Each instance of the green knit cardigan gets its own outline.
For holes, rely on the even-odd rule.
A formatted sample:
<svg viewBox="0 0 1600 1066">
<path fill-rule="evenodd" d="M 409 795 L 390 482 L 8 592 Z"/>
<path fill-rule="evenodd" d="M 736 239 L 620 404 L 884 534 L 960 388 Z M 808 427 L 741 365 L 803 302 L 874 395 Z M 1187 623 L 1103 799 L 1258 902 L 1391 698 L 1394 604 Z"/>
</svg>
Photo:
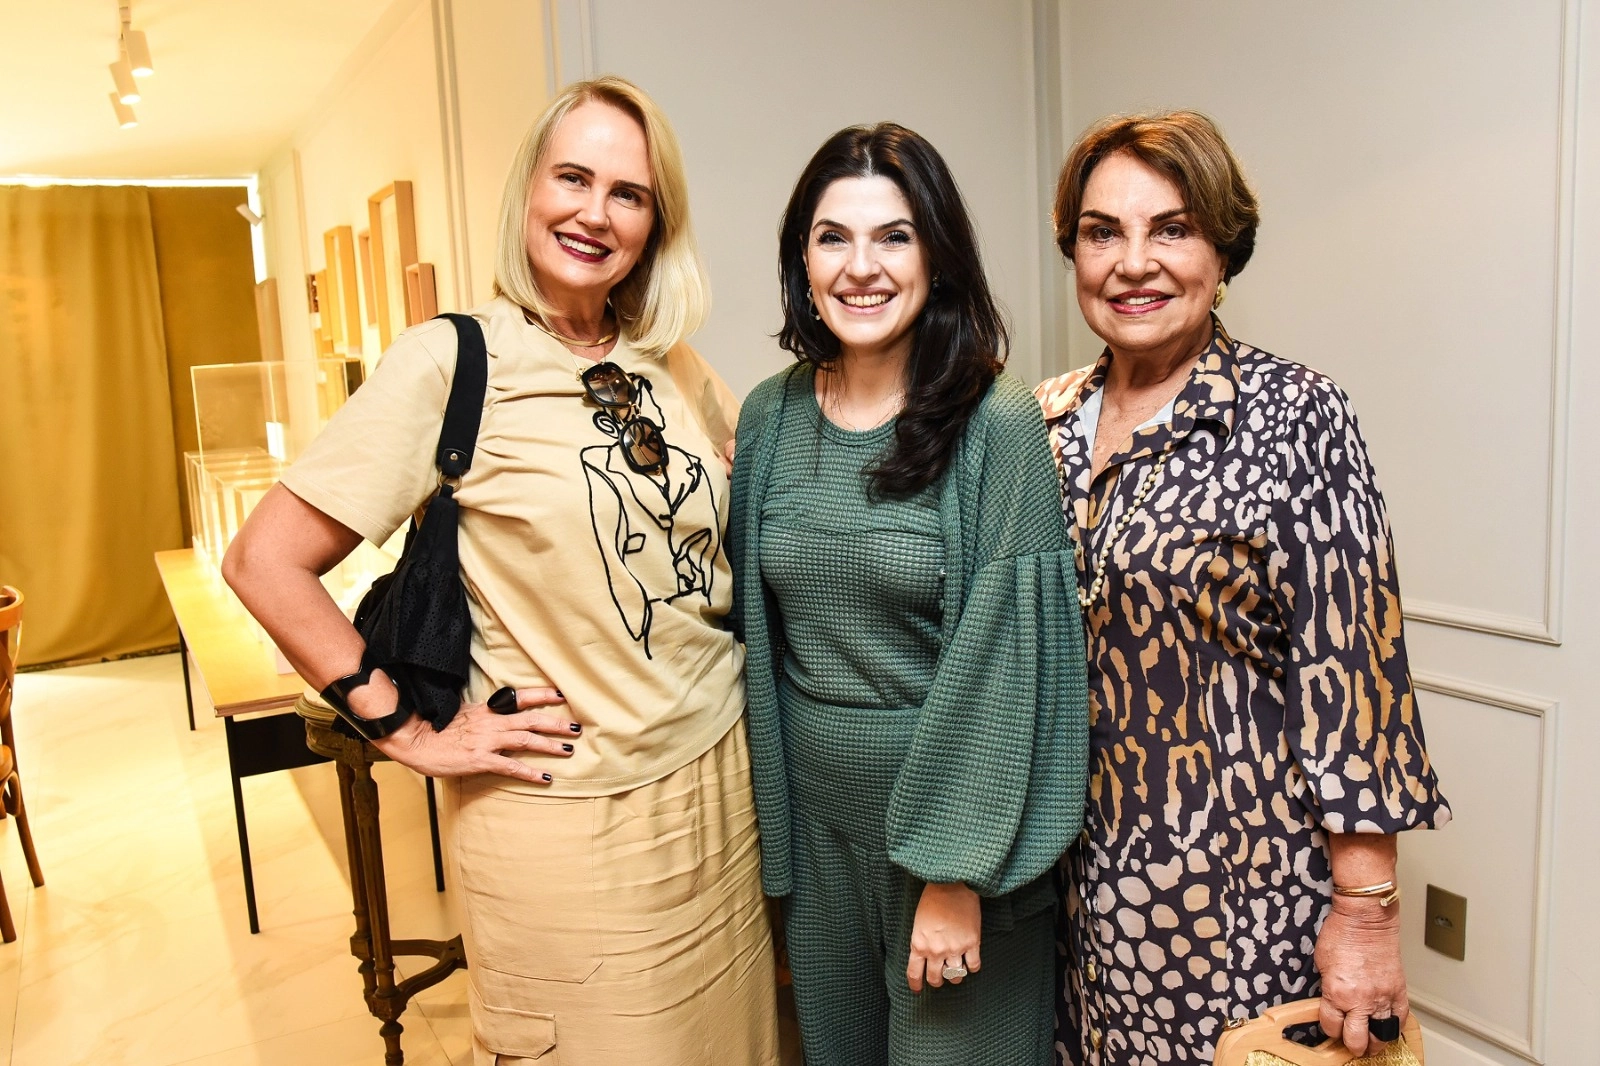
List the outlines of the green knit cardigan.
<svg viewBox="0 0 1600 1066">
<path fill-rule="evenodd" d="M 890 797 L 886 832 L 889 860 L 925 883 L 964 882 L 983 896 L 1004 896 L 1047 873 L 1082 827 L 1087 775 L 1086 667 L 1074 563 L 1061 508 L 1056 469 L 1037 400 L 1015 377 L 1001 374 L 972 417 L 938 491 L 947 574 L 942 611 L 941 654 L 905 760 Z M 747 646 L 748 728 L 765 894 L 782 897 L 792 891 L 791 826 L 778 690 L 784 651 L 781 617 L 759 571 L 760 516 L 781 434 L 765 432 L 813 381 L 798 363 L 757 386 L 743 404 L 738 425 L 728 544 L 736 586 L 730 623 Z"/>
</svg>

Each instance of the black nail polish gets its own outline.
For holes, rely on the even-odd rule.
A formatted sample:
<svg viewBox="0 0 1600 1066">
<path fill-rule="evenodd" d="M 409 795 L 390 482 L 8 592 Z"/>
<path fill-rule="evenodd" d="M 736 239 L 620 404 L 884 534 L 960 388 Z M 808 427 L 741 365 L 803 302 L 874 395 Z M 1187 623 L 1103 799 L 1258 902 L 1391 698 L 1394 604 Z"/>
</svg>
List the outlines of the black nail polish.
<svg viewBox="0 0 1600 1066">
<path fill-rule="evenodd" d="M 547 783 L 552 781 L 552 775 L 548 773 L 543 773 L 541 776 L 543 781 Z"/>
<path fill-rule="evenodd" d="M 573 723 L 569 726 L 572 733 L 581 733 L 582 729 L 582 725 L 578 723 Z"/>
<path fill-rule="evenodd" d="M 561 690 L 557 689 L 555 691 L 558 698 L 564 699 L 564 695 Z"/>
<path fill-rule="evenodd" d="M 574 746 L 569 743 L 563 743 L 562 746 L 563 752 L 570 753 L 574 751 Z"/>
</svg>

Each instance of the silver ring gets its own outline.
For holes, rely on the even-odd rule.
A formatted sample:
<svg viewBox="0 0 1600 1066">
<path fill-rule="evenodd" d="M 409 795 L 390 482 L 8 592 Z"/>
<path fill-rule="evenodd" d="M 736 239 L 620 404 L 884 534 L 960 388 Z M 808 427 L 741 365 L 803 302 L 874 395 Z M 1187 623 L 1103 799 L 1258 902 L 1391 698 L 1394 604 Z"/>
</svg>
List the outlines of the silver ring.
<svg viewBox="0 0 1600 1066">
<path fill-rule="evenodd" d="M 943 979 L 949 981 L 964 978 L 970 973 L 964 965 L 948 965 L 943 968 L 942 973 Z"/>
</svg>

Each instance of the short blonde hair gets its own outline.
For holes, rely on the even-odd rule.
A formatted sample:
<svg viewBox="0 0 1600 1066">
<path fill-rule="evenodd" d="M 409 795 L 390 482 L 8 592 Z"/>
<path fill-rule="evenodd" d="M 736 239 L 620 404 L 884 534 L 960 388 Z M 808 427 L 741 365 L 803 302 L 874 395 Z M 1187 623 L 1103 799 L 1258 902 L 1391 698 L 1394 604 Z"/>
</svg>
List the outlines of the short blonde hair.
<svg viewBox="0 0 1600 1066">
<path fill-rule="evenodd" d="M 1201 232 L 1211 241 L 1222 258 L 1227 281 L 1242 271 L 1253 253 L 1259 218 L 1259 206 L 1238 162 L 1212 119 L 1191 109 L 1160 113 L 1110 116 L 1087 128 L 1072 148 L 1060 172 L 1053 211 L 1054 236 L 1065 259 L 1073 261 L 1084 191 L 1094 167 L 1110 156 L 1124 151 L 1173 181 Z"/>
<path fill-rule="evenodd" d="M 539 316 L 549 318 L 554 311 L 534 280 L 526 249 L 526 221 L 530 188 L 558 124 L 574 109 L 590 100 L 610 105 L 636 119 L 644 132 L 654 189 L 655 221 L 645 249 L 634 269 L 612 290 L 611 299 L 624 335 L 638 349 L 660 355 L 700 327 L 710 308 L 710 289 L 691 226 L 686 178 L 679 143 L 664 113 L 647 94 L 627 80 L 612 75 L 572 84 L 556 97 L 524 137 L 508 176 L 501 203 L 494 290 Z"/>
</svg>

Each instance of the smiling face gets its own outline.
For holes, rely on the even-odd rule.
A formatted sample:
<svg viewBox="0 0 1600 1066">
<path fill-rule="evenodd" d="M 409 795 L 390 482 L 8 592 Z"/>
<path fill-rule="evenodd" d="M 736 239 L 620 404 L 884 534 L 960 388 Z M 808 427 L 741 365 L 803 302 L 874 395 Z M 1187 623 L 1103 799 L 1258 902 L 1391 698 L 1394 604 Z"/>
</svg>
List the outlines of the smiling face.
<svg viewBox="0 0 1600 1066">
<path fill-rule="evenodd" d="M 840 178 L 827 187 L 819 199 L 807 240 L 805 258 L 813 302 L 824 324 L 839 338 L 842 355 L 909 353 L 913 326 L 927 300 L 930 286 L 927 256 L 912 221 L 912 207 L 898 186 L 886 176 Z"/>
<path fill-rule="evenodd" d="M 529 187 L 525 233 L 527 258 L 539 291 L 556 307 L 571 313 L 587 313 L 630 273 L 645 250 L 657 215 L 645 132 L 635 118 L 608 104 L 591 100 L 574 108 L 559 124 L 550 139 Z"/>
<path fill-rule="evenodd" d="M 1198 228 L 1175 183 L 1128 152 L 1109 155 L 1094 168 L 1085 187 L 1076 232 L 1074 264 L 1079 305 L 1090 328 L 1108 344 L 1115 355 L 1134 355 L 1176 359 L 1195 354 L 1209 341 L 1212 303 L 1225 266 L 1215 246 Z"/>
</svg>

